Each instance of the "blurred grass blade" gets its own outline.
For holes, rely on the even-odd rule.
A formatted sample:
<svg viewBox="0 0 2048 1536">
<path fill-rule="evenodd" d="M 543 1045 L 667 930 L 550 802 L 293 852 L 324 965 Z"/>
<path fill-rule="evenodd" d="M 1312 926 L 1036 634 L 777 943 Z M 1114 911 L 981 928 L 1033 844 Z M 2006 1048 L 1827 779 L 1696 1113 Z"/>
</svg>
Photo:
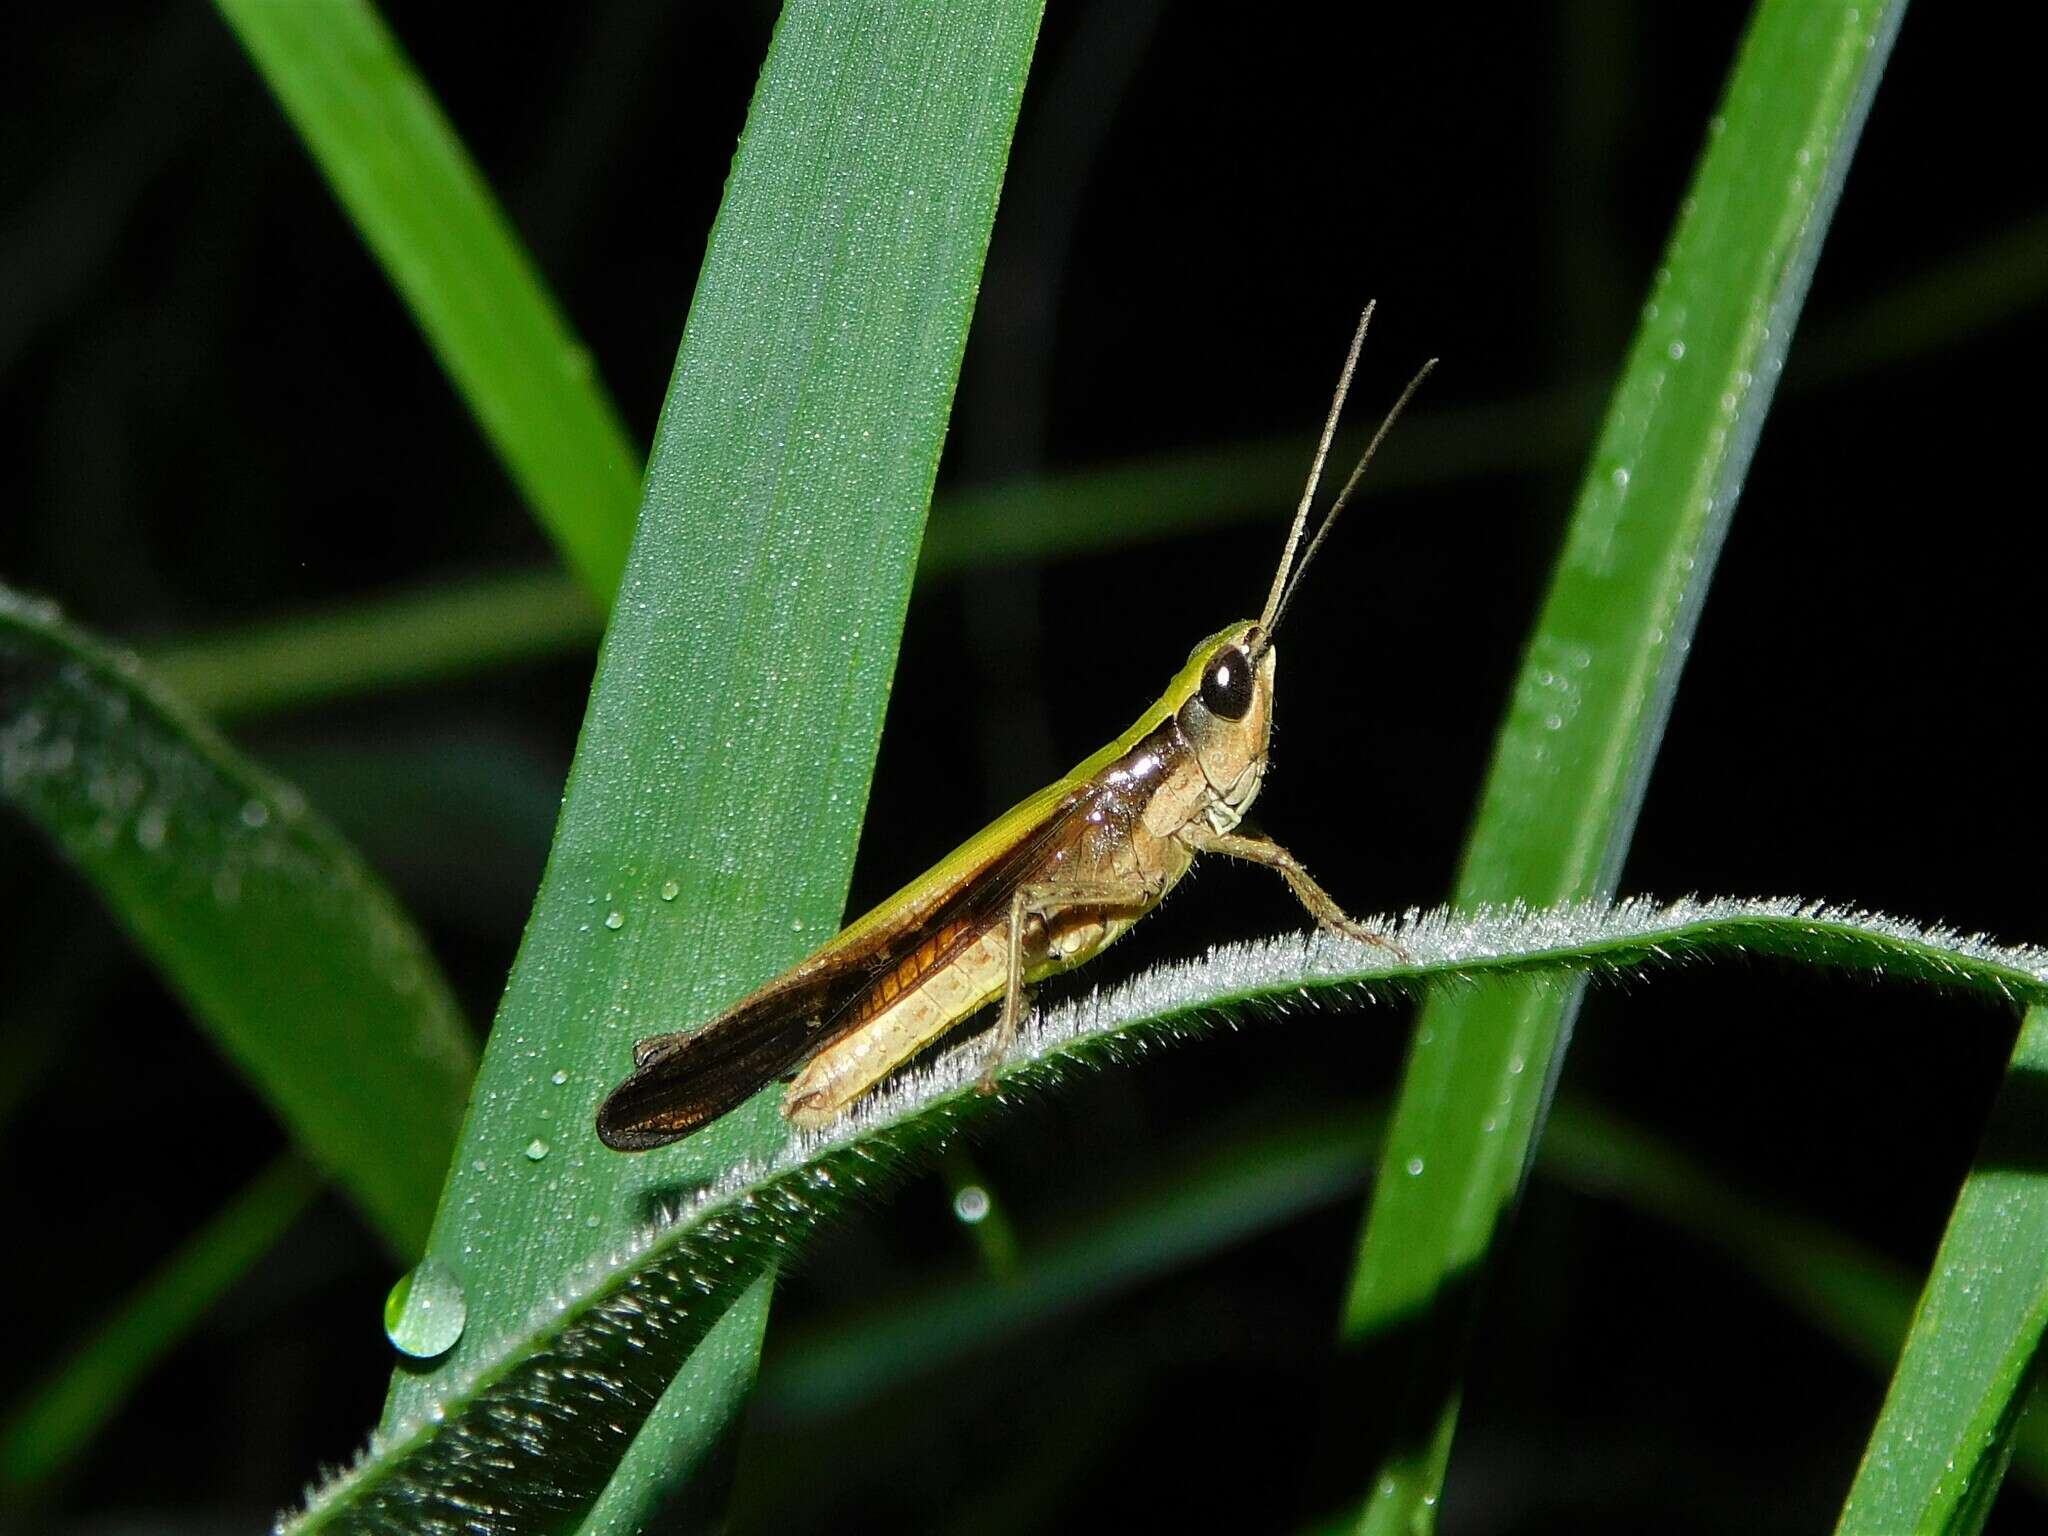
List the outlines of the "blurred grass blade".
<svg viewBox="0 0 2048 1536">
<path fill-rule="evenodd" d="M 1360 1190 L 1379 1126 L 1327 1120 L 1236 1138 L 1102 1208 L 1035 1237 L 1015 1274 L 995 1275 L 984 1266 L 952 1271 L 880 1306 L 864 1306 L 799 1333 L 777 1332 L 752 1413 L 771 1431 L 800 1433 L 799 1422 L 852 1412 L 900 1385 L 935 1372 L 972 1352 L 991 1350 L 1049 1321 L 1213 1254 Z"/>
<path fill-rule="evenodd" d="M 591 1129 L 596 1102 L 627 1067 L 634 1038 L 697 1021 L 809 950 L 841 913 L 923 523 L 1039 14 L 1038 0 L 990 0 L 933 8 L 797 2 L 782 12 L 708 248 L 660 427 L 631 558 L 602 653 L 547 871 L 497 1019 L 429 1250 L 463 1285 L 469 1326 L 441 1360 L 394 1376 L 382 1439 L 467 1384 L 585 1271 L 632 1243 L 654 1210 L 780 1143 L 780 1121 L 765 1102 L 666 1152 L 628 1158 L 603 1149 Z M 672 1487 L 718 1450 L 751 1373 L 758 1320 L 720 1332 L 731 1361 L 692 1364 L 706 1391 L 635 1444 L 635 1480 Z M 610 1401 L 547 1466 L 549 1522 L 586 1513 L 680 1357 L 629 1402 Z M 387 1484 L 423 1501 L 412 1523 L 461 1522 L 462 1483 Z M 364 1493 L 353 1514 L 369 1519 L 384 1494 Z M 757 1261 L 719 1299 L 750 1289 Z"/>
<path fill-rule="evenodd" d="M 551 571 L 469 578 L 438 588 L 369 599 L 272 623 L 171 643 L 152 652 L 151 660 L 183 696 L 214 718 L 255 714 L 381 688 L 436 680 L 485 666 L 529 659 L 596 642 L 602 623 L 600 610 L 571 580 Z M 936 498 L 916 574 L 920 587 L 940 585 L 966 571 L 1011 562 L 1080 557 L 1267 515 L 1272 505 L 1298 492 L 1301 446 L 1297 436 L 1161 455 L 1062 474 L 951 491 Z M 1389 463 L 1388 478 L 1432 479 L 1561 460 L 1591 416 L 1591 401 L 1581 390 L 1419 418 L 1404 433 L 1403 455 Z M 1338 453 L 1363 447 L 1363 432 L 1340 439 Z"/>
<path fill-rule="evenodd" d="M 920 583 L 939 583 L 963 572 L 996 565 L 1081 557 L 1270 517 L 1275 504 L 1289 504 L 1300 491 L 1301 435 L 1297 434 L 1166 453 L 1065 473 L 963 488 L 938 498 L 919 571 Z M 1379 491 L 1523 470 L 1568 467 L 1569 455 L 1590 427 L 1598 403 L 1585 388 L 1565 387 L 1493 404 L 1420 412 L 1403 420 L 1401 454 L 1380 470 Z M 1338 434 L 1331 458 L 1354 458 L 1364 447 L 1368 428 L 1355 426 Z"/>
<path fill-rule="evenodd" d="M 1959 1195 L 1917 1308 L 1884 1405 L 1837 1528 L 1845 1536 L 1908 1532 L 1963 1536 L 1982 1529 L 2003 1478 L 2048 1320 L 2048 1120 L 2042 1110 L 2048 1081 L 2048 1007 L 2028 1009 L 1982 1145 Z"/>
<path fill-rule="evenodd" d="M 978 1268 L 957 1270 L 880 1304 L 848 1306 L 802 1332 L 778 1331 L 750 1413 L 768 1433 L 804 1437 L 825 1419 L 857 1419 L 882 1396 L 1154 1277 L 1205 1261 L 1231 1246 L 1358 1193 L 1385 1123 L 1376 1109 L 1339 1120 L 1258 1129 L 1176 1162 L 1171 1175 L 1029 1239 L 1017 1272 L 999 1279 Z M 1624 1203 L 1679 1229 L 1750 1274 L 1800 1316 L 1874 1371 L 1890 1371 L 1913 1311 L 1913 1277 L 1903 1268 L 1820 1224 L 1746 1193 L 1650 1131 L 1584 1101 L 1563 1096 L 1553 1109 L 1537 1152 L 1535 1173 L 1591 1197 Z M 2037 1489 L 2048 1489 L 2048 1422 L 2023 1418 L 2014 1463 Z"/>
<path fill-rule="evenodd" d="M 1770 954 L 1926 985 L 1965 986 L 1989 996 L 2048 999 L 2048 950 L 2002 947 L 1904 923 L 1781 901 L 1683 903 L 1411 915 L 1393 930 L 1407 956 L 1319 934 L 1228 946 L 1035 1014 L 997 1073 L 1005 1094 L 980 1094 L 987 1042 L 973 1037 L 893 1080 L 825 1133 L 792 1132 L 777 1119 L 778 1084 L 700 1135 L 630 1166 L 657 1169 L 632 1204 L 651 1220 L 579 1251 L 576 1265 L 543 1276 L 519 1313 L 497 1300 L 479 1317 L 480 1284 L 469 1287 L 471 1324 L 456 1364 L 401 1378 L 379 1435 L 354 1467 L 313 1494 L 298 1531 L 460 1530 L 486 1495 L 498 1536 L 568 1524 L 583 1512 L 679 1365 L 735 1388 L 751 1379 L 753 1355 L 698 1347 L 714 1328 L 749 1349 L 765 1294 L 761 1276 L 830 1218 L 939 1152 L 955 1127 L 1046 1089 L 1080 1066 L 1137 1058 L 1236 1018 L 1290 1013 L 1312 999 L 1341 1005 L 1434 981 L 1640 971 L 1720 955 Z M 610 1169 L 598 1158 L 577 1169 L 573 1144 L 541 1155 L 493 1144 L 501 1169 L 496 1184 L 457 1178 L 462 1212 L 523 1196 L 574 1194 Z M 485 1243 L 460 1262 L 436 1231 L 436 1256 L 478 1283 L 496 1278 Z M 560 1205 L 550 1226 L 504 1227 L 531 1235 L 514 1256 L 526 1258 L 553 1236 L 586 1227 Z M 661 1406 L 687 1444 L 707 1454 L 717 1446 L 673 1398 Z M 635 1481 L 656 1487 L 658 1463 L 635 1463 Z M 547 1122 L 541 1111 L 499 1138 L 502 1143 Z M 551 1058 L 545 1051 L 518 1059 L 535 1077 Z M 731 1404 L 718 1397 L 693 1408 L 729 1416 Z M 478 1466 L 492 1469 L 486 1493 L 472 1482 Z M 743 1294 L 759 1299 L 728 1312 Z"/>
<path fill-rule="evenodd" d="M 1764 0 L 1755 13 L 1614 397 L 1510 705 L 1457 888 L 1461 904 L 1524 898 L 1541 904 L 1602 895 L 1613 890 L 1715 558 L 1748 465 L 1851 153 L 1904 6 L 1830 0 Z M 1364 1530 L 1410 1533 L 1432 1527 L 1454 1427 L 1463 1357 L 1489 1252 L 1522 1181 L 1578 1001 L 1569 991 L 1489 991 L 1433 1000 L 1418 1022 L 1342 1322 L 1347 1383 L 1339 1402 L 1341 1453 L 1365 1462 Z"/>
<path fill-rule="evenodd" d="M 1876 1372 L 1887 1371 L 1905 1333 L 1912 1302 L 1912 1276 L 1901 1266 L 1883 1259 L 1817 1222 L 1803 1219 L 1741 1191 L 1649 1131 L 1588 1104 L 1561 1098 L 1548 1122 L 1536 1159 L 1536 1169 L 1585 1193 L 1623 1202 L 1653 1213 L 1737 1262 L 1793 1309 Z"/>
<path fill-rule="evenodd" d="M 310 1156 L 363 1208 L 400 1256 L 417 1253 L 431 1219 L 434 1191 L 452 1148 L 475 1064 L 471 1040 L 433 957 L 401 908 L 342 839 L 304 805 L 303 797 L 242 758 L 154 683 L 131 658 L 105 650 L 41 605 L 0 589 L 0 794 L 37 822 L 82 873 Z"/>
<path fill-rule="evenodd" d="M 595 646 L 603 629 L 603 612 L 575 577 L 550 569 L 471 577 L 420 590 L 379 596 L 173 643 L 148 653 L 152 665 L 168 686 L 200 712 L 216 720 L 266 713 L 392 687 L 435 682 L 491 666 L 521 662 Z"/>
<path fill-rule="evenodd" d="M 1547 1126 L 1535 1165 L 1539 1172 L 1592 1194 L 1622 1200 L 1669 1222 L 1740 1265 L 1791 1308 L 1874 1371 L 1889 1372 L 1907 1332 L 1914 1305 L 1914 1278 L 1904 1267 L 1827 1228 L 1738 1189 L 1651 1133 L 1583 1102 L 1561 1099 Z M 2048 1422 L 2034 1416 L 2022 1421 L 2014 1461 L 2037 1490 L 2048 1491 Z M 1881 1531 L 1913 1529 L 1909 1519 L 1867 1527 Z"/>
<path fill-rule="evenodd" d="M 164 680 L 203 713 L 218 718 L 292 708 L 377 689 L 463 675 L 477 669 L 595 645 L 603 624 L 598 607 L 575 579 L 552 569 L 467 578 L 422 591 L 367 598 L 340 607 L 166 644 L 146 652 Z M 935 498 L 917 575 L 924 588 L 990 565 L 1067 559 L 1264 517 L 1299 490 L 1299 433 L 942 492 Z M 1799 382 L 1837 382 L 1965 340 L 2036 304 L 2048 289 L 2048 220 L 2032 219 L 1997 233 L 1936 268 L 1913 275 L 1802 342 Z M 1411 412 L 1403 428 L 1402 453 L 1379 469 L 1381 489 L 1561 467 L 1593 427 L 1599 399 L 1589 385 L 1573 384 L 1518 400 L 1458 409 Z"/>
<path fill-rule="evenodd" d="M 220 9 L 305 142 L 337 197 L 413 314 L 439 359 L 534 513 L 592 597 L 609 602 L 623 568 L 639 493 L 640 454 L 508 220 L 456 134 L 369 0 L 217 0 Z"/>
<path fill-rule="evenodd" d="M 235 1282 L 278 1242 L 320 1191 L 320 1178 L 310 1165 L 290 1155 L 269 1167 L 191 1237 L 0 1425 L 0 1487 L 10 1505 L 35 1496 L 64 1474 L 107 1420 L 119 1410 L 139 1381 L 181 1340 Z"/>
<path fill-rule="evenodd" d="M 2048 214 L 2035 214 L 1976 242 L 1932 267 L 1900 280 L 1801 346 L 1800 375 L 1810 382 L 1833 382 L 1848 379 L 1997 331 L 2048 298 Z"/>
</svg>

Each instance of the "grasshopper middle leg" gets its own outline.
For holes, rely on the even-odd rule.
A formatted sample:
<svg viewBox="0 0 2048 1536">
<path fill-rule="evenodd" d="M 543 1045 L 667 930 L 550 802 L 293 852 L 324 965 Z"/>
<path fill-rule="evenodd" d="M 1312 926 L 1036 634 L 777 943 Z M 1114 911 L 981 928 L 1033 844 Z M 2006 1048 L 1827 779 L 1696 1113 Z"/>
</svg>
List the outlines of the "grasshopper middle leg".
<svg viewBox="0 0 2048 1536">
<path fill-rule="evenodd" d="M 1161 891 L 1149 884 L 1134 886 L 1109 883 L 1081 884 L 1059 882 L 1021 885 L 1011 899 L 1008 923 L 1008 971 L 1002 1007 L 989 1040 L 983 1073 L 977 1086 L 984 1095 L 996 1091 L 995 1072 L 1015 1042 L 1032 996 L 1024 981 L 1023 936 L 1025 921 L 1035 915 L 1049 924 L 1060 911 L 1076 907 L 1143 911 L 1158 901 Z"/>
</svg>

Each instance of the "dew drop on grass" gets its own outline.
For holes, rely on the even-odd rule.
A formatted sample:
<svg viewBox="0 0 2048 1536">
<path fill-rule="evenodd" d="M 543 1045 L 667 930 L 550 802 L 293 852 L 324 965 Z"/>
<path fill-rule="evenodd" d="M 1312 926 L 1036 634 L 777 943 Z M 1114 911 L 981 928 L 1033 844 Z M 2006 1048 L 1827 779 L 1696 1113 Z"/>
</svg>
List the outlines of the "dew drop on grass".
<svg viewBox="0 0 2048 1536">
<path fill-rule="evenodd" d="M 612 909 L 603 920 L 606 928 L 615 931 L 623 927 L 625 920 L 623 912 L 617 909 Z"/>
<path fill-rule="evenodd" d="M 1412 1156 L 1405 1165 L 1407 1173 L 1411 1176 L 1419 1176 L 1423 1173 L 1425 1165 L 1423 1157 L 1418 1156 Z"/>
<path fill-rule="evenodd" d="M 550 1081 L 556 1086 L 563 1086 L 568 1082 L 568 1075 L 566 1070 L 558 1069 L 552 1075 Z"/>
<path fill-rule="evenodd" d="M 525 1155 L 529 1160 L 537 1163 L 545 1159 L 549 1152 L 549 1144 L 543 1139 L 536 1137 L 525 1147 Z"/>
<path fill-rule="evenodd" d="M 985 1189 L 978 1185 L 967 1185 L 958 1190 L 953 1203 L 954 1212 L 958 1220 L 967 1225 L 977 1225 L 989 1215 L 991 1207 L 990 1197 Z"/>
<path fill-rule="evenodd" d="M 165 807 L 159 804 L 148 805 L 138 816 L 135 825 L 135 835 L 138 845 L 147 852 L 159 851 L 166 841 L 168 826 L 168 813 Z"/>
<path fill-rule="evenodd" d="M 664 882 L 660 890 L 660 899 L 665 902 L 672 902 L 680 895 L 680 885 L 676 880 L 671 879 Z"/>
<path fill-rule="evenodd" d="M 396 1283 L 388 1294 L 384 1311 L 385 1332 L 394 1347 L 412 1358 L 429 1359 L 445 1353 L 459 1340 L 466 1324 L 466 1300 L 460 1279 L 448 1264 L 429 1256 Z"/>
</svg>

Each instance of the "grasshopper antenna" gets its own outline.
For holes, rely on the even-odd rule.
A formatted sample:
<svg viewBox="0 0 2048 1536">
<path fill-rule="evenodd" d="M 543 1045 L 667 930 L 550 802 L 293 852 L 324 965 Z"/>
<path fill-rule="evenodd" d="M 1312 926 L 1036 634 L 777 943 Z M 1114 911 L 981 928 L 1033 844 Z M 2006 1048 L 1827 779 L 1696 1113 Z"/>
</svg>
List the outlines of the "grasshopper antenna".
<svg viewBox="0 0 2048 1536">
<path fill-rule="evenodd" d="M 1256 649 L 1262 651 L 1271 641 L 1306 572 L 1337 519 L 1347 505 L 1379 447 L 1421 384 L 1436 367 L 1438 359 L 1431 358 L 1415 373 L 1387 413 L 1283 587 L 1276 580 L 1277 603 L 1270 598 L 1267 615 L 1261 620 L 1261 636 Z M 1328 426 L 1310 483 L 1311 493 L 1327 450 L 1330 433 Z M 1299 514 L 1287 548 L 1290 557 L 1303 525 Z M 1340 407 L 1350 375 L 1348 362 L 1336 402 Z M 1361 324 L 1358 339 L 1354 341 L 1351 360 L 1354 364 L 1365 327 Z M 1334 426 L 1335 414 L 1333 410 L 1330 426 Z"/>
<path fill-rule="evenodd" d="M 1306 520 L 1314 499 L 1376 304 L 1373 300 L 1365 306 L 1349 349 L 1310 471 L 1260 621 L 1261 634 L 1269 634 L 1284 602 L 1290 568 L 1304 531 Z"/>
</svg>

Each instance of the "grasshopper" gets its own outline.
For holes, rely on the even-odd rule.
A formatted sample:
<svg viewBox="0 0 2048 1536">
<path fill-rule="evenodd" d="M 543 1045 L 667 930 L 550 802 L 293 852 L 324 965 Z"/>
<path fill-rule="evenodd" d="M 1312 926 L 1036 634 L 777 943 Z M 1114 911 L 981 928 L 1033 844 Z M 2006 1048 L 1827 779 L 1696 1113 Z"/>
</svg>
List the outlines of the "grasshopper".
<svg viewBox="0 0 2048 1536">
<path fill-rule="evenodd" d="M 1399 396 L 1304 550 L 1303 534 L 1372 314 L 1368 304 L 1354 335 L 1287 540 L 1259 619 L 1235 623 L 1199 643 L 1162 695 L 1124 734 L 1006 813 L 802 961 L 695 1030 L 658 1035 L 635 1044 L 633 1068 L 597 1111 L 597 1134 L 612 1149 L 641 1151 L 681 1139 L 728 1112 L 773 1080 L 788 1079 L 782 1113 L 800 1128 L 826 1126 L 913 1055 L 992 1003 L 1000 1002 L 982 1085 L 986 1091 L 1028 1012 L 1034 983 L 1089 961 L 1155 907 L 1201 854 L 1221 855 L 1274 869 L 1321 928 L 1388 949 L 1392 941 L 1350 917 L 1285 847 L 1239 826 L 1260 790 L 1267 767 L 1277 649 L 1273 642 L 1301 580 L 1388 431 L 1435 362 L 1425 363 Z"/>
</svg>

